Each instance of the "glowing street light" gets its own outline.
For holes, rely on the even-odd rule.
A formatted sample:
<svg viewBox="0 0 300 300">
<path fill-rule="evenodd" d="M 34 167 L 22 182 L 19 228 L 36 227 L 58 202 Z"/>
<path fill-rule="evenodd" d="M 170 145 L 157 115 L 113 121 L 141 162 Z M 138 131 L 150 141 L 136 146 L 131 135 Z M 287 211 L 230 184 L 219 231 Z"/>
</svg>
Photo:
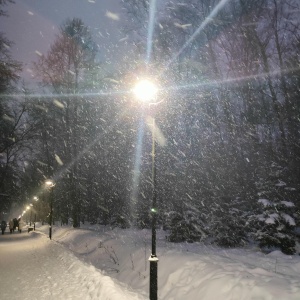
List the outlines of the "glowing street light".
<svg viewBox="0 0 300 300">
<path fill-rule="evenodd" d="M 49 235 L 50 241 L 52 238 L 52 228 L 53 212 L 53 189 L 55 185 L 53 181 L 52 180 L 48 180 L 45 182 L 46 186 L 50 189 L 50 208 L 49 225 Z"/>
<path fill-rule="evenodd" d="M 33 207 L 33 204 L 31 203 L 29 204 L 30 212 L 30 226 L 31 228 L 32 215 L 32 211 L 31 207 Z"/>
<path fill-rule="evenodd" d="M 140 81 L 134 86 L 133 92 L 137 99 L 141 101 L 148 102 L 154 99 L 158 91 L 157 87 L 154 83 L 147 79 L 145 79 Z"/>
<path fill-rule="evenodd" d="M 158 259 L 156 252 L 156 234 L 157 212 L 157 201 L 156 178 L 156 162 L 155 157 L 156 153 L 155 148 L 155 119 L 153 115 L 152 141 L 152 189 L 153 187 L 152 196 L 152 206 L 151 210 L 152 218 L 152 247 L 151 256 L 149 257 L 150 267 L 150 285 L 149 283 L 150 300 L 157 300 L 157 292 L 158 288 L 157 281 Z M 155 84 L 148 80 L 142 80 L 138 82 L 133 90 L 135 97 L 139 100 L 151 104 L 151 101 L 155 101 L 158 90 Z"/>
<path fill-rule="evenodd" d="M 45 183 L 47 187 L 53 187 L 54 186 L 54 182 L 51 180 L 47 180 Z"/>
<path fill-rule="evenodd" d="M 34 232 L 35 230 L 36 216 L 36 209 L 35 211 L 35 216 L 33 224 L 34 224 Z M 34 195 L 33 200 L 38 201 L 39 200 L 37 196 L 35 196 Z"/>
</svg>

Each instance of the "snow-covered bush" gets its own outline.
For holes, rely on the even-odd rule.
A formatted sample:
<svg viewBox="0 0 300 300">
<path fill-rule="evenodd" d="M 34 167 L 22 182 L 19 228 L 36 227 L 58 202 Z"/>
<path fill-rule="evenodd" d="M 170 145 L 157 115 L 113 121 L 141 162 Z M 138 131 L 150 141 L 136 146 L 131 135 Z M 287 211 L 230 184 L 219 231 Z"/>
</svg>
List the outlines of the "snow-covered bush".
<svg viewBox="0 0 300 300">
<path fill-rule="evenodd" d="M 294 229 L 296 224 L 294 218 L 293 218 L 295 207 L 293 203 L 288 201 L 273 201 L 263 198 L 258 200 L 258 209 L 257 214 L 252 216 L 249 222 L 253 229 L 253 236 L 256 241 L 258 241 L 259 245 L 262 249 L 267 248 L 280 248 L 283 253 L 288 254 L 294 254 L 296 250 L 295 251 L 296 241 L 295 243 L 296 238 Z"/>
<path fill-rule="evenodd" d="M 233 247 L 240 246 L 244 245 L 247 239 L 247 234 L 245 228 L 245 224 L 246 224 L 244 215 L 245 213 L 237 207 L 241 206 L 242 200 L 238 198 L 234 200 L 228 200 L 223 203 L 213 205 L 213 212 L 210 225 L 210 234 L 217 245 L 224 247 Z"/>
<path fill-rule="evenodd" d="M 282 167 L 278 164 L 273 162 L 269 167 L 265 167 L 256 183 L 259 198 L 257 204 L 256 212 L 249 218 L 249 223 L 254 238 L 262 249 L 267 248 L 279 248 L 284 254 L 295 254 L 296 238 L 295 232 L 297 213 L 296 214 L 297 209 L 294 203 L 291 199 L 295 200 L 295 199 L 292 193 L 296 190 L 288 186 L 287 182 L 289 182 L 288 169 Z"/>
<path fill-rule="evenodd" d="M 113 217 L 110 223 L 114 229 L 116 227 L 120 228 L 125 229 L 130 227 L 130 224 L 127 218 L 121 215 L 115 215 L 117 216 Z"/>
<path fill-rule="evenodd" d="M 166 214 L 166 219 L 165 224 L 163 228 L 169 230 L 170 234 L 167 238 L 171 242 L 185 242 L 183 241 L 191 242 L 198 241 L 206 235 L 203 229 L 203 225 L 200 223 L 199 218 L 194 212 L 188 211 L 184 213 L 180 213 L 173 211 Z"/>
<path fill-rule="evenodd" d="M 259 199 L 258 201 L 261 207 L 261 213 L 256 216 L 259 227 L 257 231 L 254 235 L 255 239 L 259 242 L 259 246 L 262 248 L 280 248 L 283 253 L 288 254 L 295 254 L 295 245 L 296 247 L 294 229 L 296 224 L 294 218 L 292 217 L 294 206 L 293 202 L 283 201 L 273 201 L 266 199 Z"/>
</svg>

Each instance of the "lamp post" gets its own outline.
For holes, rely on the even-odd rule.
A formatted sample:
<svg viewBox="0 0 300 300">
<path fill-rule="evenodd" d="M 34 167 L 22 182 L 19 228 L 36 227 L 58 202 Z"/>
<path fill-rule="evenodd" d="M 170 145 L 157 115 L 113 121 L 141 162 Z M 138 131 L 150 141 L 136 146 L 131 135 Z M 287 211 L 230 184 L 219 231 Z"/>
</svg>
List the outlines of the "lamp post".
<svg viewBox="0 0 300 300">
<path fill-rule="evenodd" d="M 152 202 L 152 206 L 151 210 L 152 220 L 152 247 L 151 254 L 149 258 L 150 266 L 150 277 L 149 292 L 150 300 L 157 300 L 157 296 L 158 284 L 157 285 L 158 258 L 156 252 L 156 233 L 157 211 L 157 201 L 156 178 L 156 161 L 155 157 L 156 153 L 155 134 L 155 119 L 153 114 L 152 141 Z M 137 83 L 133 91 L 138 100 L 150 103 L 154 100 L 157 93 L 157 88 L 151 81 L 147 80 L 143 80 Z"/>
<path fill-rule="evenodd" d="M 35 211 L 34 224 L 34 232 L 35 230 L 36 216 L 36 209 Z M 36 201 L 38 201 L 38 197 L 36 196 L 35 196 L 32 198 Z"/>
<path fill-rule="evenodd" d="M 47 180 L 45 183 L 48 188 L 49 188 L 50 192 L 50 207 L 49 224 L 49 235 L 50 241 L 52 238 L 52 231 L 53 209 L 53 192 L 54 184 L 52 180 Z"/>
<path fill-rule="evenodd" d="M 26 223 L 28 226 L 28 218 L 26 214 Z M 30 210 L 30 206 L 27 206 L 26 209 L 26 211 Z"/>
<path fill-rule="evenodd" d="M 32 210 L 33 204 L 30 203 L 28 207 L 27 205 L 28 210 L 30 210 L 30 226 L 31 228 L 32 216 Z"/>
</svg>

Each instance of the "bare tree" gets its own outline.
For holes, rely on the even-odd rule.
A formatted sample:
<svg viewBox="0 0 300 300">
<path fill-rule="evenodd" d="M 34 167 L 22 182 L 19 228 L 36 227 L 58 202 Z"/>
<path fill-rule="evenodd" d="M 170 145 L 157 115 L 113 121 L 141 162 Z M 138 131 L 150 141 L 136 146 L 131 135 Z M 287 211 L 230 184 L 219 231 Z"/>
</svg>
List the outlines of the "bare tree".
<svg viewBox="0 0 300 300">
<path fill-rule="evenodd" d="M 83 146 L 80 141 L 84 142 L 79 134 L 80 130 L 86 126 L 87 121 L 84 117 L 84 111 L 89 108 L 88 103 L 80 93 L 86 91 L 89 76 L 97 66 L 95 59 L 97 50 L 96 46 L 88 29 L 81 20 L 76 18 L 68 21 L 60 28 L 60 32 L 51 48 L 47 54 L 41 57 L 35 65 L 36 75 L 40 77 L 45 85 L 52 88 L 58 96 L 58 99 L 51 99 L 48 107 L 51 111 L 52 117 L 56 120 L 48 130 L 53 137 L 52 150 L 50 155 L 54 158 L 59 153 L 65 164 L 69 165 L 66 180 L 69 186 L 68 203 L 72 203 L 74 224 L 75 227 L 79 226 L 80 210 L 81 201 L 79 180 L 80 176 L 80 165 L 77 158 Z M 47 174 L 47 176 L 53 176 L 53 174 Z"/>
</svg>

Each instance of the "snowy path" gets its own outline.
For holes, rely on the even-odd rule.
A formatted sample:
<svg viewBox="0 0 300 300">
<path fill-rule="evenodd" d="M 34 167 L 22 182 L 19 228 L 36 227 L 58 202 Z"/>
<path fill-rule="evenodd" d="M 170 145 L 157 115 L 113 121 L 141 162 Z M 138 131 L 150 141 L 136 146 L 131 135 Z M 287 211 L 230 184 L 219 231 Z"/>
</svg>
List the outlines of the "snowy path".
<svg viewBox="0 0 300 300">
<path fill-rule="evenodd" d="M 33 299 L 97 299 L 109 300 L 134 299 L 140 300 L 145 298 L 131 291 L 126 287 L 113 281 L 110 277 L 104 275 L 98 270 L 93 267 L 86 264 L 79 260 L 70 252 L 54 241 L 47 239 L 45 235 L 34 232 L 29 233 L 25 232 L 23 233 L 6 234 L 0 236 L 0 268 L 1 272 L 0 289 L 0 297 L 2 300 Z"/>
</svg>

